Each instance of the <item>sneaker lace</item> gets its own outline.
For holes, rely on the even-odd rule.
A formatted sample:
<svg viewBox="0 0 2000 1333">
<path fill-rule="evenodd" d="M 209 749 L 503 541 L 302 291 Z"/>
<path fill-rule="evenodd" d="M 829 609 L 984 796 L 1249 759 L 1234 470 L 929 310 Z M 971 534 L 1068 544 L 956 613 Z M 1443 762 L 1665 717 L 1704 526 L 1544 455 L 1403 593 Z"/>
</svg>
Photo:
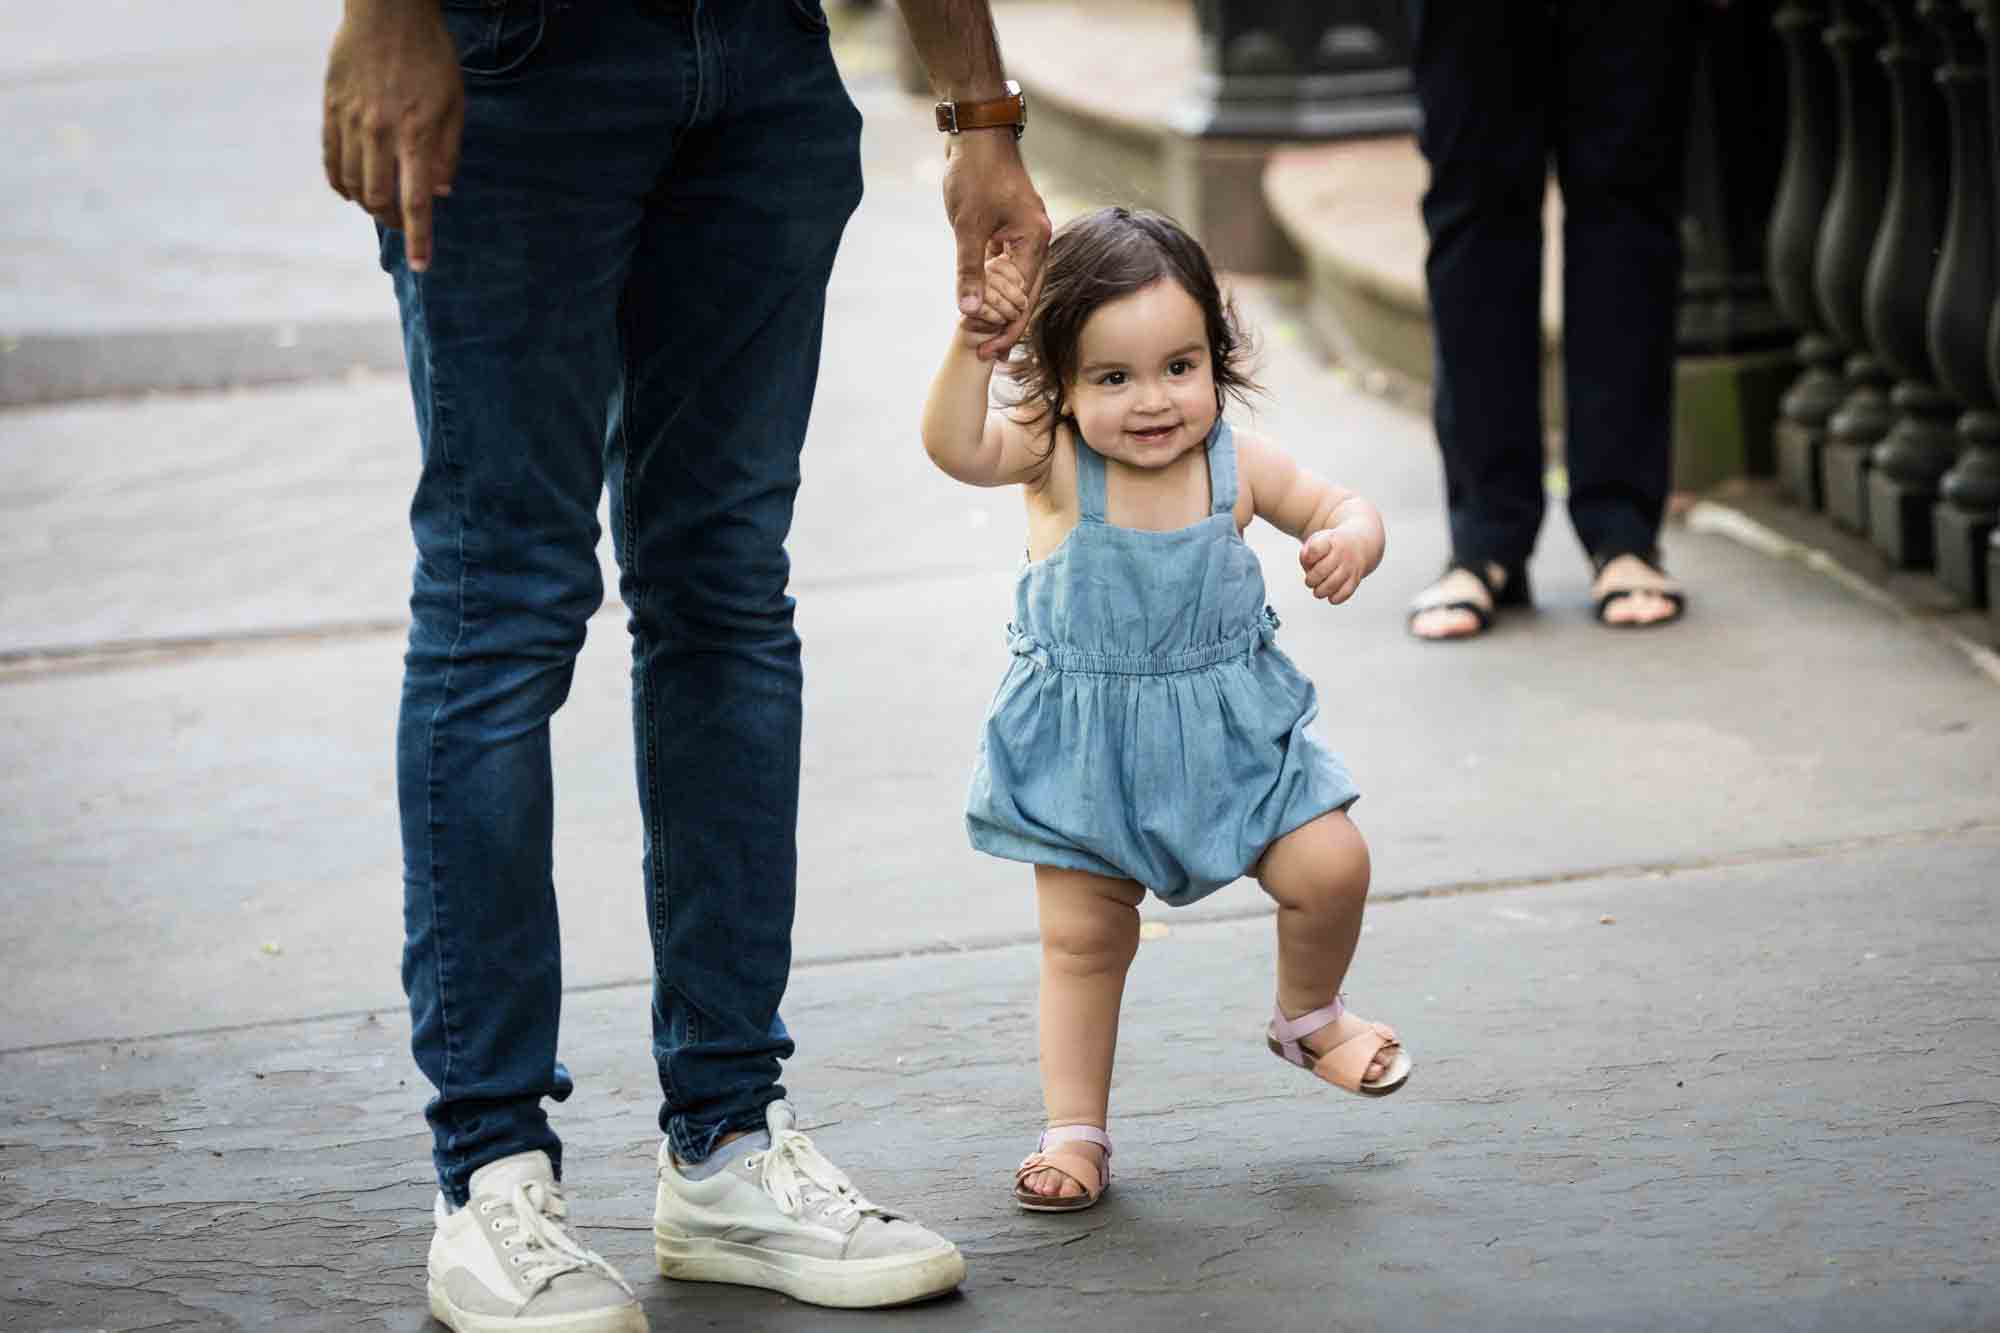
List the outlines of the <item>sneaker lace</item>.
<svg viewBox="0 0 2000 1333">
<path fill-rule="evenodd" d="M 866 1214 L 888 1216 L 887 1212 L 865 1199 L 844 1174 L 818 1151 L 805 1134 L 792 1129 L 775 1134 L 771 1148 L 747 1156 L 745 1166 L 758 1173 L 759 1184 L 787 1216 L 797 1217 L 811 1203 L 843 1225 Z"/>
<path fill-rule="evenodd" d="M 513 1236 L 520 1251 L 513 1257 L 531 1296 L 565 1273 L 581 1271 L 595 1272 L 615 1283 L 630 1297 L 636 1293 L 607 1261 L 572 1237 L 565 1228 L 566 1206 L 559 1192 L 541 1183 L 532 1181 L 515 1184 L 505 1203 L 508 1210 L 497 1219 L 504 1234 Z"/>
</svg>

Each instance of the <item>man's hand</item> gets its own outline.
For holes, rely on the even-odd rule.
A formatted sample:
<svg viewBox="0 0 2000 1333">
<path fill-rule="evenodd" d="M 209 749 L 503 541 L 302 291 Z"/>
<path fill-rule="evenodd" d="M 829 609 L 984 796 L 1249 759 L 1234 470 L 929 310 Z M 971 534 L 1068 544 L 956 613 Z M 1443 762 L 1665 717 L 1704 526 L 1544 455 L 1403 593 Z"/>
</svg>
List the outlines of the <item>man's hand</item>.
<svg viewBox="0 0 2000 1333">
<path fill-rule="evenodd" d="M 983 360 L 1005 356 L 1021 335 L 1041 286 L 1042 268 L 1051 230 L 1044 203 L 1026 173 L 1010 130 L 969 130 L 950 138 L 942 196 L 957 241 L 957 285 L 960 313 L 969 321 L 978 321 L 987 293 L 986 259 L 995 255 L 1007 255 L 1025 287 L 1025 297 L 1016 315 L 1003 326 L 991 325 L 993 334 L 976 349 Z"/>
<path fill-rule="evenodd" d="M 421 273 L 431 259 L 431 218 L 433 198 L 447 194 L 457 165 L 464 114 L 464 88 L 452 43 L 435 0 L 349 0 L 329 56 L 324 100 L 323 159 L 328 183 L 343 197 L 360 204 L 384 226 L 403 232 L 408 267 Z"/>
<path fill-rule="evenodd" d="M 983 292 L 978 311 L 961 317 L 961 327 L 966 344 L 978 352 L 992 339 L 996 331 L 1005 329 L 1028 314 L 1031 309 L 1027 295 L 1027 285 L 1011 257 L 1003 251 L 989 256 L 984 265 Z"/>
</svg>

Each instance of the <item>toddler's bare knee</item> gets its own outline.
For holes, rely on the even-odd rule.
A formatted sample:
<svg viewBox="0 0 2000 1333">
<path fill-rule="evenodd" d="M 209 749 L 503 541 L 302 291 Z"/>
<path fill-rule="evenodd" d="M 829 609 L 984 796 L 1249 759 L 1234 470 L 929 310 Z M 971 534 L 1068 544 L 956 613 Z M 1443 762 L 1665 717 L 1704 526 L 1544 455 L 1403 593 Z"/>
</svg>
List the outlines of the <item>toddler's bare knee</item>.
<svg viewBox="0 0 2000 1333">
<path fill-rule="evenodd" d="M 1125 971 L 1136 956 L 1139 927 L 1137 909 L 1108 901 L 1092 912 L 1067 914 L 1060 919 L 1042 922 L 1042 943 L 1044 955 L 1049 964 L 1071 974 L 1086 975 Z"/>
<path fill-rule="evenodd" d="M 1352 907 L 1367 894 L 1372 875 L 1368 846 L 1357 828 L 1344 817 L 1335 817 L 1314 840 L 1307 855 L 1294 855 L 1280 867 L 1271 867 L 1262 884 L 1279 906 L 1314 913 Z"/>
<path fill-rule="evenodd" d="M 1371 881 L 1372 869 L 1369 849 L 1359 829 L 1343 817 L 1336 824 L 1337 831 L 1328 859 L 1326 879 L 1330 888 L 1338 894 L 1366 896 Z"/>
</svg>

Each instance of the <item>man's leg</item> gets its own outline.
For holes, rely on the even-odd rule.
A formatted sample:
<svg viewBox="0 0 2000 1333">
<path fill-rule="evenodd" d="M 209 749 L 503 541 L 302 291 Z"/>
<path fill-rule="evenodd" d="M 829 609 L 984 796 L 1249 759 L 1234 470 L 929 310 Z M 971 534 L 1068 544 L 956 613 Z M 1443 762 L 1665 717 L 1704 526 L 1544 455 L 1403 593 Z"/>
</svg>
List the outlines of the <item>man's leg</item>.
<svg viewBox="0 0 2000 1333">
<path fill-rule="evenodd" d="M 826 283 L 845 222 L 859 199 L 858 116 L 841 85 L 824 37 L 800 26 L 791 0 L 760 0 L 739 6 L 695 6 L 671 11 L 701 61 L 703 102 L 650 203 L 618 321 L 627 379 L 610 427 L 607 470 L 632 635 L 635 745 L 646 840 L 646 898 L 656 965 L 654 1046 L 665 1099 L 660 1125 L 683 1160 L 699 1161 L 726 1131 L 763 1127 L 765 1105 L 781 1097 L 779 1062 L 792 1048 L 777 1010 L 788 978 L 795 889 L 802 676 L 785 549 L 799 477 L 799 459 L 818 372 Z"/>
<path fill-rule="evenodd" d="M 468 84 L 466 129 L 453 195 L 437 202 L 433 264 L 421 275 L 408 269 L 397 234 L 384 237 L 383 262 L 396 281 L 423 446 L 423 468 L 411 517 L 419 551 L 398 749 L 406 882 L 405 984 L 411 1001 L 416 1061 L 438 1090 L 428 1109 L 441 1188 L 426 1271 L 431 1314 L 460 1332 L 521 1328 L 546 1333 L 645 1333 L 646 1319 L 628 1284 L 574 1232 L 562 1194 L 560 1146 L 541 1105 L 572 1088 L 556 1052 L 562 976 L 552 866 L 551 717 L 565 699 L 587 621 L 603 597 L 595 548 L 605 429 L 620 370 L 617 307 L 662 145 L 672 138 L 673 53 L 644 50 L 655 29 L 625 0 L 584 10 L 532 0 L 445 9 Z M 644 82 L 617 76 L 647 55 L 663 70 Z"/>
<path fill-rule="evenodd" d="M 1653 552 L 1670 486 L 1672 382 L 1681 251 L 1679 227 L 1692 64 L 1692 19 L 1688 6 L 1641 1 L 1566 3 L 1560 7 L 1557 79 L 1562 93 L 1554 132 L 1557 167 L 1564 201 L 1566 429 L 1571 519 L 1584 548 L 1595 556 Z"/>
<path fill-rule="evenodd" d="M 672 1277 L 767 1286 L 819 1304 L 871 1307 L 948 1292 L 964 1275 L 963 1259 L 950 1243 L 867 1202 L 799 1130 L 776 1078 L 792 1046 L 777 1012 L 788 980 L 795 887 L 802 679 L 784 546 L 799 480 L 799 459 L 818 371 L 826 285 L 842 231 L 860 196 L 859 118 L 840 83 L 817 5 L 803 0 L 668 6 L 663 19 L 688 34 L 702 78 L 694 117 L 653 197 L 619 317 L 627 374 L 606 450 L 625 598 L 632 617 L 634 730 L 646 835 L 646 886 L 655 957 L 655 1050 L 664 1096 L 655 1244 L 661 1271 Z M 736 1130 L 753 1136 L 717 1151 L 718 1140 Z"/>
<path fill-rule="evenodd" d="M 620 105 L 598 86 L 605 39 L 596 19 L 522 3 L 503 10 L 446 10 L 467 67 L 468 119 L 453 196 L 438 201 L 434 264 L 420 275 L 406 267 L 399 234 L 385 235 L 381 255 L 399 296 L 424 461 L 411 516 L 418 552 L 397 752 L 405 866 L 405 985 L 411 1001 L 416 1062 L 438 1091 L 428 1108 L 442 1193 L 462 1205 L 475 1170 L 502 1157 L 539 1149 L 560 1172 L 560 1146 L 540 1103 L 572 1088 L 556 1053 L 561 977 L 551 852 L 552 802 L 548 720 L 565 699 L 587 620 L 603 597 L 595 549 L 604 428 L 619 367 L 616 310 L 651 169 L 615 139 Z M 477 72 L 496 59 L 511 65 L 504 79 Z"/>
<path fill-rule="evenodd" d="M 1454 552 L 1462 560 L 1517 565 L 1531 553 L 1543 512 L 1540 386 L 1540 307 L 1543 201 L 1547 172 L 1546 95 L 1551 35 L 1545 0 L 1463 3 L 1458 0 L 1420 0 L 1412 6 L 1415 83 L 1424 118 L 1420 141 L 1432 175 L 1421 206 L 1430 241 L 1426 270 L 1435 341 L 1434 421 L 1443 456 Z"/>
</svg>

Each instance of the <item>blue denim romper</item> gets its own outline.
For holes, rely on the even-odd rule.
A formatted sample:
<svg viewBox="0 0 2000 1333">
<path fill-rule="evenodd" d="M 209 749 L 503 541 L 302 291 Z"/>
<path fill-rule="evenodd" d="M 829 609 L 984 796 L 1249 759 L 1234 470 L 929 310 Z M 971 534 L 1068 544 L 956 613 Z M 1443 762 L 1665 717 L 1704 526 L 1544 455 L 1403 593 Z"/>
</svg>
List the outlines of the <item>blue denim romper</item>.
<svg viewBox="0 0 2000 1333">
<path fill-rule="evenodd" d="M 1165 532 L 1122 529 L 1105 521 L 1105 462 L 1076 436 L 1079 522 L 1056 552 L 1021 567 L 1008 639 L 1014 657 L 989 709 L 968 797 L 967 824 L 973 847 L 998 857 L 1131 879 L 1175 906 L 1194 902 L 1245 874 L 1273 841 L 1328 811 L 1343 809 L 1359 797 L 1352 779 L 1312 726 L 1318 710 L 1315 688 L 1274 643 L 1279 618 L 1267 606 L 1260 562 L 1236 528 L 1237 469 L 1232 429 L 1219 418 L 1206 447 L 1212 510 L 1191 526 Z"/>
</svg>

